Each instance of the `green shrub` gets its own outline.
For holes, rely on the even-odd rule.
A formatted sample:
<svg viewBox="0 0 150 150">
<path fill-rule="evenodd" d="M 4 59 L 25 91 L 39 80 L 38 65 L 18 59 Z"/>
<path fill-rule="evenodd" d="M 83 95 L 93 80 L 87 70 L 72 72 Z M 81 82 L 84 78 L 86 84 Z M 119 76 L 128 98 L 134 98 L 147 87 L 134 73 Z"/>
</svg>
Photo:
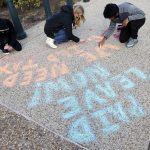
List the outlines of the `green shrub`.
<svg viewBox="0 0 150 150">
<path fill-rule="evenodd" d="M 17 9 L 18 8 L 22 10 L 31 9 L 40 7 L 42 3 L 42 0 L 13 0 L 13 1 L 15 5 Z"/>
</svg>

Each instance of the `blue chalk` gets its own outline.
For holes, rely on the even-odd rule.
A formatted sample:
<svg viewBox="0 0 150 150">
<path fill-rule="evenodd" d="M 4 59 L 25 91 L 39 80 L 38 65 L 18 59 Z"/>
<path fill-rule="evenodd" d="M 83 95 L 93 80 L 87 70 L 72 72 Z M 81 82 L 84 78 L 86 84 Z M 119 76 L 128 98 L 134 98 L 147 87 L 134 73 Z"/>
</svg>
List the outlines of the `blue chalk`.
<svg viewBox="0 0 150 150">
<path fill-rule="evenodd" d="M 87 82 L 88 82 L 86 77 L 85 74 L 84 74 L 80 72 L 78 72 L 80 73 L 72 74 L 71 78 L 72 84 L 74 87 L 74 89 L 85 88 L 87 87 Z"/>
<path fill-rule="evenodd" d="M 124 73 L 129 74 L 130 73 L 134 74 L 139 78 L 143 80 L 145 80 L 149 77 L 140 70 L 136 68 L 131 68 Z"/>
<path fill-rule="evenodd" d="M 123 75 L 118 75 L 113 78 L 112 79 L 117 81 L 120 82 L 120 83 L 124 90 L 128 90 L 131 89 L 135 87 L 135 83 L 133 82 L 125 76 Z"/>
<path fill-rule="evenodd" d="M 105 78 L 105 79 L 109 77 L 110 75 L 110 74 L 107 69 L 104 68 L 99 65 L 93 65 L 87 68 L 86 69 L 84 72 L 87 76 L 87 77 L 89 80 L 90 81 L 95 84 L 96 82 L 97 84 L 100 78 Z"/>
<path fill-rule="evenodd" d="M 131 116 L 140 117 L 145 116 L 146 115 L 146 111 L 145 113 L 144 109 L 140 104 L 133 96 L 129 95 L 127 95 L 126 98 L 126 100 L 130 102 L 131 104 L 131 106 L 128 110 L 128 111 Z"/>
<path fill-rule="evenodd" d="M 77 120 L 71 124 L 69 131 L 69 138 L 73 139 L 72 140 L 81 144 L 85 143 L 85 144 L 96 140 L 94 133 L 93 133 L 89 123 L 86 117 L 83 116 L 81 117 Z"/>
<path fill-rule="evenodd" d="M 120 121 L 127 122 L 129 122 L 129 119 L 125 112 L 124 113 L 123 107 L 121 103 L 122 102 L 119 102 L 111 106 L 107 107 L 102 110 L 95 112 L 93 114 L 94 117 L 99 117 L 99 118 L 101 122 L 103 127 L 102 132 L 103 130 L 104 134 L 110 134 L 118 130 L 119 130 L 120 127 L 119 124 L 114 124 L 110 123 L 110 122 L 107 118 L 107 116 L 111 115 L 112 116 Z"/>
<path fill-rule="evenodd" d="M 64 119 L 68 119 L 73 117 L 80 113 L 81 111 L 81 109 L 75 96 L 68 96 L 70 97 L 66 97 L 58 100 L 58 102 L 61 106 L 63 104 L 65 108 L 71 110 L 67 112 L 62 114 L 62 115 Z"/>
<path fill-rule="evenodd" d="M 93 104 L 94 105 L 93 103 L 96 102 L 100 104 L 102 104 L 106 103 L 106 100 L 100 97 L 94 92 L 88 89 L 88 90 L 85 91 L 84 95 L 84 99 L 86 103 L 89 110 L 95 109 L 94 108 Z"/>
<path fill-rule="evenodd" d="M 35 91 L 33 96 L 29 103 L 27 104 L 29 108 L 32 108 L 40 104 L 41 94 L 41 85 L 43 84 L 37 83 L 35 86 Z"/>
<path fill-rule="evenodd" d="M 110 82 L 108 81 L 106 82 L 105 83 L 104 81 L 103 86 L 100 84 L 96 85 L 95 87 L 97 92 L 101 92 L 104 93 L 107 97 L 111 98 L 115 98 L 117 96 L 114 90 L 113 89 L 113 88 Z"/>
</svg>

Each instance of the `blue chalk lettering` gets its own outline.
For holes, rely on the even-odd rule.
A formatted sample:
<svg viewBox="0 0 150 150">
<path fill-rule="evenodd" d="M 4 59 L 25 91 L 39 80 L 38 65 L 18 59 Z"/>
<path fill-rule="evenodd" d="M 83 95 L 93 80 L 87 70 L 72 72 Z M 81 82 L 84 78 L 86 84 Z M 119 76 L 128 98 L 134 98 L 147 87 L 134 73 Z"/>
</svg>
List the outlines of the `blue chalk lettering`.
<svg viewBox="0 0 150 150">
<path fill-rule="evenodd" d="M 62 91 L 71 92 L 72 90 L 70 85 L 68 85 L 68 84 L 64 78 L 60 78 L 55 81 L 56 82 L 50 81 L 44 84 L 45 85 L 45 89 L 47 89 L 48 90 L 49 88 L 49 92 L 57 91 L 55 92 L 62 90 Z"/>
<path fill-rule="evenodd" d="M 53 101 L 53 98 L 51 94 L 52 94 L 50 90 L 49 92 L 49 88 L 48 84 L 45 84 L 37 83 L 35 88 L 36 88 L 33 96 L 31 102 L 28 103 L 28 107 L 32 108 L 43 103 L 49 103 Z M 43 88 L 43 94 L 46 93 L 44 94 L 46 95 L 42 96 L 42 86 Z"/>
<path fill-rule="evenodd" d="M 93 113 L 93 117 L 98 117 L 99 118 L 101 123 L 102 123 L 103 129 L 101 130 L 105 133 L 103 134 L 110 134 L 118 130 L 120 129 L 118 128 L 120 128 L 118 124 L 113 124 L 108 120 L 106 115 L 108 114 L 107 109 L 104 109 Z"/>
<path fill-rule="evenodd" d="M 94 64 L 92 67 L 92 68 L 94 68 L 97 74 L 98 73 L 98 75 L 100 75 L 101 77 L 108 78 L 110 75 L 109 71 L 105 68 L 101 66 L 99 64 L 98 65 L 97 64 Z M 96 71 L 96 70 L 98 70 Z M 98 71 L 98 72 L 97 72 Z"/>
<path fill-rule="evenodd" d="M 49 89 L 50 92 L 50 90 L 53 91 L 58 91 L 59 89 L 59 87 L 57 83 L 50 81 L 44 84 L 45 85 L 45 89 Z"/>
<path fill-rule="evenodd" d="M 108 116 L 108 114 L 111 114 L 112 115 L 119 120 L 125 122 L 129 122 L 129 119 L 125 112 L 124 113 L 123 107 L 121 103 L 122 102 L 119 102 L 117 103 L 112 106 L 107 107 L 104 109 L 94 113 L 93 114 L 94 117 L 99 117 L 99 118 L 102 123 L 103 127 L 102 131 L 106 134 L 111 134 L 111 133 L 116 131 L 119 130 L 120 127 L 119 124 L 111 124 L 108 120 L 106 116 Z"/>
<path fill-rule="evenodd" d="M 67 92 L 71 92 L 72 91 L 72 87 L 70 86 L 64 78 L 60 78 L 57 80 L 57 84 L 59 87 L 59 89 Z"/>
<path fill-rule="evenodd" d="M 108 113 L 112 114 L 119 120 L 125 122 L 129 122 L 129 119 L 127 115 L 124 111 L 123 109 L 124 109 L 122 104 L 123 103 L 119 102 L 115 104 L 114 105 L 114 106 L 107 107 L 107 109 Z"/>
<path fill-rule="evenodd" d="M 124 88 L 124 90 L 132 89 L 135 85 L 135 83 L 133 82 L 125 76 L 123 75 L 118 75 L 115 77 L 111 79 L 116 80 L 118 80 L 123 88 Z"/>
<path fill-rule="evenodd" d="M 64 115 L 62 115 L 64 119 L 68 119 L 72 117 L 73 117 L 81 112 L 81 109 L 75 96 L 68 96 L 70 97 L 63 98 L 59 100 L 58 101 L 58 102 L 60 105 L 63 104 L 65 108 L 71 110 L 65 113 L 62 114 Z"/>
<path fill-rule="evenodd" d="M 41 85 L 42 84 L 38 83 L 35 85 L 35 89 L 36 88 L 33 96 L 30 102 L 27 104 L 29 108 L 32 108 L 40 104 L 41 94 Z"/>
<path fill-rule="evenodd" d="M 75 89 L 78 88 L 86 88 L 87 86 L 87 81 L 86 76 L 82 73 L 75 73 L 77 74 L 72 74 L 71 80 L 72 80 L 74 86 L 75 84 Z"/>
<path fill-rule="evenodd" d="M 103 86 L 99 84 L 100 85 L 96 85 L 96 91 L 99 92 L 103 92 L 107 97 L 111 98 L 115 98 L 116 96 L 116 95 L 115 91 L 114 91 L 112 86 L 110 82 L 104 82 L 104 85 Z"/>
<path fill-rule="evenodd" d="M 53 101 L 52 93 L 52 89 L 50 88 L 51 86 L 50 87 L 51 83 L 49 81 L 49 84 L 45 84 L 44 89 L 45 97 L 43 98 L 45 102 L 45 103 L 49 103 Z"/>
<path fill-rule="evenodd" d="M 131 116 L 141 117 L 146 115 L 146 111 L 145 113 L 144 109 L 140 104 L 133 96 L 129 95 L 126 96 L 127 100 L 131 103 L 131 106 L 128 111 Z"/>
<path fill-rule="evenodd" d="M 145 80 L 148 78 L 147 75 L 143 73 L 143 72 L 136 68 L 131 68 L 124 73 L 129 74 L 130 73 L 134 74 L 139 78 Z"/>
<path fill-rule="evenodd" d="M 109 78 L 108 77 L 110 74 L 107 69 L 104 68 L 99 65 L 91 65 L 93 66 L 89 67 L 84 71 L 87 76 L 91 82 L 96 83 L 98 83 L 98 79 L 101 77 L 105 78 Z"/>
<path fill-rule="evenodd" d="M 101 98 L 102 97 L 100 97 L 94 92 L 90 90 L 86 90 L 84 96 L 88 109 L 93 110 L 91 109 L 95 109 L 93 107 L 93 103 L 95 102 L 99 102 L 97 103 L 102 104 L 106 102 L 106 100 Z"/>
<path fill-rule="evenodd" d="M 73 125 L 70 126 L 69 133 L 69 137 L 74 141 L 82 144 L 85 143 L 85 144 L 91 142 L 95 140 L 95 136 L 92 131 L 89 123 L 86 117 L 85 118 L 84 116 L 80 118 L 71 124 Z"/>
</svg>

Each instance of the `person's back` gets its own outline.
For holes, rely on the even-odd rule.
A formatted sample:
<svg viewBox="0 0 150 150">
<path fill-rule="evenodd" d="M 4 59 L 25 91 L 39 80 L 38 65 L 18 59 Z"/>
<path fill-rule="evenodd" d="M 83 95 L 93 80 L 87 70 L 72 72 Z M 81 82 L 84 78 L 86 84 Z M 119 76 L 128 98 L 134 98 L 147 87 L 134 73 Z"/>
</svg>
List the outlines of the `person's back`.
<svg viewBox="0 0 150 150">
<path fill-rule="evenodd" d="M 62 29 L 62 27 L 69 23 L 72 23 L 73 19 L 73 7 L 70 5 L 64 5 L 66 6 L 62 6 L 60 11 L 59 12 L 55 14 L 51 17 L 47 19 L 46 24 L 45 26 L 52 29 L 53 30 L 60 31 L 58 30 Z"/>
<path fill-rule="evenodd" d="M 119 13 L 120 15 L 124 13 L 125 15 L 125 12 L 130 21 L 132 20 L 136 20 L 145 18 L 145 14 L 144 11 L 141 10 L 141 9 L 134 5 L 130 3 L 126 2 L 123 3 L 119 5 L 118 4 L 119 9 Z"/>
</svg>

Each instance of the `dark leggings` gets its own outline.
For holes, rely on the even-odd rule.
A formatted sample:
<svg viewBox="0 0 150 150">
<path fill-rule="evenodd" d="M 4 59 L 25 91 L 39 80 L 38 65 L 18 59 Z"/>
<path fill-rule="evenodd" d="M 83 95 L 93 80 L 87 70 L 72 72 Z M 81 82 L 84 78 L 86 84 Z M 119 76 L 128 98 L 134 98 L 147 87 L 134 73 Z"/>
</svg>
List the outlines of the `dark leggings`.
<svg viewBox="0 0 150 150">
<path fill-rule="evenodd" d="M 143 26 L 145 22 L 145 17 L 144 19 L 134 20 L 135 21 L 130 21 L 127 26 L 122 28 L 121 31 L 120 35 L 119 40 L 121 43 L 124 43 L 128 41 L 130 37 L 134 39 L 137 39 L 138 35 L 138 33 L 139 29 Z"/>
</svg>

